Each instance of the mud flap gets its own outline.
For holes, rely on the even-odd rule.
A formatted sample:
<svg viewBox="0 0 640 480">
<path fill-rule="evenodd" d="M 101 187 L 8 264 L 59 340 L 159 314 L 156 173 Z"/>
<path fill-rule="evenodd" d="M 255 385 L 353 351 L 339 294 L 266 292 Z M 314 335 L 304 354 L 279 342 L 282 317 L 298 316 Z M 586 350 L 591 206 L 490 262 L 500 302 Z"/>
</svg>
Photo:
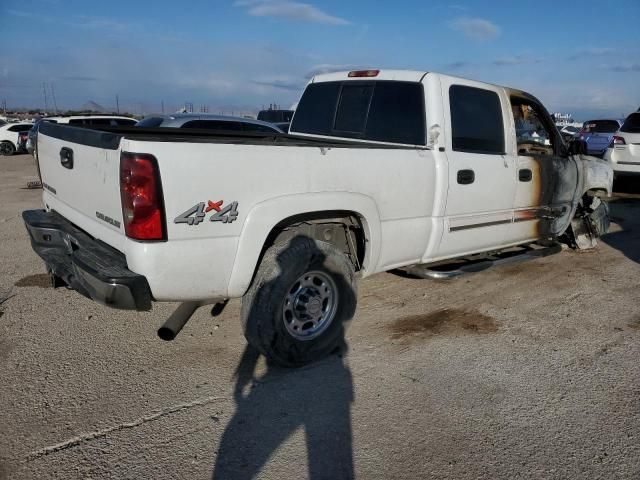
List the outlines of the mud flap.
<svg viewBox="0 0 640 480">
<path fill-rule="evenodd" d="M 597 197 L 593 197 L 591 205 L 587 208 L 581 208 L 576 214 L 571 222 L 570 235 L 575 247 L 580 250 L 594 248 L 597 244 L 597 238 L 607 233 L 610 225 L 609 213 L 609 209 L 608 205 Z"/>
</svg>

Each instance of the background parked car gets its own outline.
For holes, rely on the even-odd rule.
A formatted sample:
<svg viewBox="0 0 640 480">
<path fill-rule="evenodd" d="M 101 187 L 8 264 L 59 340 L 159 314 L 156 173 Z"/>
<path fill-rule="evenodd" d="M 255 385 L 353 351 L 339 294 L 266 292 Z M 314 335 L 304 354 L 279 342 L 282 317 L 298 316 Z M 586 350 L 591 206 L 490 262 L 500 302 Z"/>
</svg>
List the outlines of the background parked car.
<svg viewBox="0 0 640 480">
<path fill-rule="evenodd" d="M 34 125 L 30 123 L 15 123 L 13 124 L 8 124 L 0 126 L 0 155 L 12 155 L 19 150 L 19 140 L 21 132 L 28 132 Z"/>
<path fill-rule="evenodd" d="M 270 110 L 261 110 L 258 114 L 257 119 L 275 124 L 277 127 L 286 132 L 288 132 L 289 126 L 291 122 L 294 112 L 293 110 L 268 109 Z"/>
<path fill-rule="evenodd" d="M 624 122 L 618 131 L 613 135 L 612 140 L 605 154 L 604 158 L 611 162 L 615 175 L 626 174 L 640 174 L 640 111 L 629 115 Z"/>
<path fill-rule="evenodd" d="M 571 125 L 557 125 L 558 129 L 562 136 L 565 141 L 568 141 L 579 136 L 580 130 L 579 128 Z"/>
<path fill-rule="evenodd" d="M 181 114 L 163 115 L 156 115 L 147 117 L 137 123 L 135 127 L 146 128 L 156 128 L 154 127 L 205 129 L 217 131 L 236 132 L 253 132 L 276 133 L 284 133 L 281 129 L 270 123 L 262 121 L 238 117 L 226 116 L 210 114 L 180 113 Z"/>
<path fill-rule="evenodd" d="M 620 128 L 622 124 L 621 120 L 611 119 L 601 119 L 597 120 L 591 120 L 584 122 L 583 126 L 579 133 L 579 138 L 587 143 L 587 154 L 601 157 L 603 156 L 612 140 L 613 136 Z"/>
<path fill-rule="evenodd" d="M 95 126 L 131 126 L 137 123 L 136 119 L 123 116 L 105 115 L 76 115 L 74 116 L 59 116 L 47 117 L 40 119 L 34 123 L 29 131 L 25 147 L 30 154 L 34 154 L 36 146 L 37 132 L 40 124 L 45 121 L 55 123 L 68 124 L 74 126 L 88 127 Z"/>
</svg>

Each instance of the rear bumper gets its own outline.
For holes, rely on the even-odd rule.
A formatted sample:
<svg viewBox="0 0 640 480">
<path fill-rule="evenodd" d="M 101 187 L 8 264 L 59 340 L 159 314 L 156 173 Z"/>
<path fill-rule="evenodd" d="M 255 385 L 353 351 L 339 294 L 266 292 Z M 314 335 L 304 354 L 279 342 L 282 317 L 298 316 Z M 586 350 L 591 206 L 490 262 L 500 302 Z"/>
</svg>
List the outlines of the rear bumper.
<svg viewBox="0 0 640 480">
<path fill-rule="evenodd" d="M 22 215 L 31 239 L 32 248 L 44 261 L 49 272 L 60 278 L 69 286 L 83 295 L 109 307 L 132 310 L 150 310 L 152 298 L 149 286 L 145 277 L 128 270 L 124 255 L 80 230 L 56 212 L 47 212 L 43 210 L 26 210 Z"/>
</svg>

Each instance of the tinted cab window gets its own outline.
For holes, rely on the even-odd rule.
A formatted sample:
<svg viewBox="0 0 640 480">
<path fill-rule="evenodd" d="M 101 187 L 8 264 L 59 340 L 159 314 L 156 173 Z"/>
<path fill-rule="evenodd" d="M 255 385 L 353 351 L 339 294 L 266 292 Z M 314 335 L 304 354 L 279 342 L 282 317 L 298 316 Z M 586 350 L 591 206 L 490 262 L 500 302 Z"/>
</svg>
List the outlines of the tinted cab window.
<svg viewBox="0 0 640 480">
<path fill-rule="evenodd" d="M 348 81 L 346 82 L 325 82 L 309 85 L 300 101 L 291 126 L 290 131 L 328 136 L 354 138 L 391 143 L 418 145 L 425 145 L 425 126 L 424 93 L 421 83 L 393 81 Z"/>
</svg>

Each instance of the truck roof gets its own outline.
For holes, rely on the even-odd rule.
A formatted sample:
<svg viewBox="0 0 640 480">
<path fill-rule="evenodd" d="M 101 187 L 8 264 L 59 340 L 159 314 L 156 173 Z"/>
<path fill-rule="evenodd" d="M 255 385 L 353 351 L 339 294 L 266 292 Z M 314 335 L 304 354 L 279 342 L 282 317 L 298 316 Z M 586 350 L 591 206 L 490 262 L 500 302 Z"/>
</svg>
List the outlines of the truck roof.
<svg viewBox="0 0 640 480">
<path fill-rule="evenodd" d="M 539 102 L 534 96 L 522 90 L 492 83 L 430 71 L 383 69 L 369 69 L 365 70 L 347 71 L 334 72 L 323 74 L 318 74 L 311 79 L 310 83 L 315 83 L 335 81 L 356 80 L 369 80 L 373 81 L 380 80 L 387 80 L 413 82 L 421 82 L 427 74 L 434 75 L 452 80 L 460 80 L 469 83 L 474 83 L 479 86 L 484 85 L 492 85 L 492 86 L 505 89 L 510 96 L 518 96 L 533 99 Z M 368 76 L 348 76 L 353 72 L 378 72 L 374 75 Z"/>
</svg>

